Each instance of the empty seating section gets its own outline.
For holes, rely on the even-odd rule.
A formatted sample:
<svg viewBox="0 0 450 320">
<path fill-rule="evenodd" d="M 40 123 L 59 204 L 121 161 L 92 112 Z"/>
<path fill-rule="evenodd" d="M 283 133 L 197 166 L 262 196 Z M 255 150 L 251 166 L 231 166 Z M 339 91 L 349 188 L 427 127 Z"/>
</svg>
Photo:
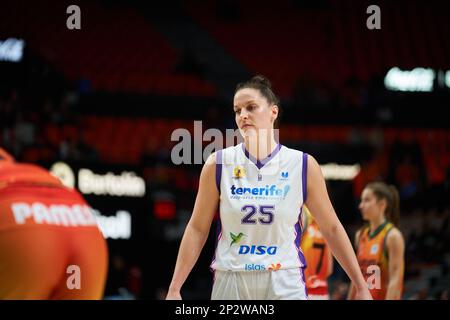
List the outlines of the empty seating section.
<svg viewBox="0 0 450 320">
<path fill-rule="evenodd" d="M 447 38 L 450 33 L 450 22 L 448 18 L 450 3 L 443 1 L 432 1 L 434 5 L 412 1 L 378 1 L 381 11 L 381 30 L 367 30 L 366 21 L 369 16 L 366 12 L 367 7 L 372 3 L 365 1 L 336 0 L 324 1 L 327 5 L 316 10 L 294 5 L 295 1 L 282 0 L 277 2 L 257 1 L 233 1 L 238 18 L 227 20 L 217 15 L 218 7 L 214 2 L 190 1 L 189 13 L 197 22 L 211 33 L 221 45 L 254 73 L 262 73 L 272 79 L 281 96 L 287 97 L 292 96 L 296 80 L 302 76 L 324 80 L 339 90 L 348 78 L 353 76 L 362 81 L 367 81 L 372 76 L 378 74 L 382 75 L 390 68 L 396 66 L 405 69 L 420 67 L 443 68 L 449 64 L 450 54 L 450 43 Z"/>
<path fill-rule="evenodd" d="M 393 2 L 385 0 L 377 3 L 381 8 L 382 30 L 367 30 L 366 25 L 368 0 L 356 3 L 350 0 L 324 0 L 325 6 L 316 9 L 301 7 L 308 2 L 287 0 L 271 1 L 231 1 L 237 13 L 234 19 L 220 17 L 218 2 L 193 0 L 186 5 L 187 13 L 219 43 L 230 55 L 238 60 L 252 73 L 262 73 L 271 79 L 277 92 L 284 98 L 292 98 L 297 80 L 302 77 L 325 82 L 339 92 L 345 92 L 345 82 L 352 76 L 364 82 L 394 66 L 406 69 L 417 67 L 443 68 L 449 64 L 450 54 L 450 22 L 447 18 L 450 2 L 433 0 L 423 2 L 402 0 Z M 25 39 L 27 52 L 39 56 L 74 82 L 85 78 L 93 90 L 112 92 L 146 93 L 170 96 L 215 96 L 216 87 L 194 75 L 177 74 L 175 70 L 181 55 L 169 43 L 136 9 L 112 3 L 83 0 L 77 2 L 81 9 L 81 30 L 69 30 L 66 26 L 66 3 L 43 0 L 38 2 L 8 1 L 2 4 L 2 12 L 10 12 L 0 18 L 0 40 L 12 37 Z M 138 164 L 147 148 L 171 149 L 170 135 L 177 127 L 192 130 L 193 122 L 188 120 L 138 119 L 91 116 L 83 116 L 81 125 L 45 125 L 40 131 L 41 139 L 57 149 L 62 141 L 83 141 L 97 151 L 103 162 Z M 395 141 L 412 142 L 416 141 L 420 144 L 430 181 L 438 183 L 445 179 L 445 172 L 450 165 L 449 130 L 433 129 L 387 128 L 382 130 L 384 148 L 389 148 Z M 354 128 L 350 126 L 298 126 L 289 124 L 283 126 L 281 141 L 286 143 L 304 141 L 339 144 L 351 143 L 356 130 L 366 137 L 377 133 L 375 128 Z M 30 148 L 24 156 L 30 161 L 51 157 L 52 148 Z"/>
<path fill-rule="evenodd" d="M 193 135 L 193 121 L 187 120 L 154 119 L 132 118 L 122 118 L 98 116 L 84 116 L 78 130 L 74 125 L 67 125 L 59 127 L 55 125 L 47 125 L 42 132 L 44 139 L 56 147 L 64 140 L 69 141 L 81 141 L 93 147 L 98 153 L 102 162 L 114 163 L 139 164 L 145 152 L 157 153 L 163 149 L 170 154 L 172 146 L 178 142 L 171 142 L 171 133 L 178 128 L 188 129 Z M 360 135 L 367 141 L 372 136 L 377 133 L 381 133 L 382 140 L 384 148 L 388 151 L 394 142 L 401 142 L 407 144 L 416 142 L 420 145 L 426 167 L 430 172 L 430 179 L 437 182 L 445 178 L 445 172 L 450 166 L 450 133 L 444 129 L 429 129 L 391 128 L 379 129 L 371 127 L 358 129 Z M 280 138 L 281 142 L 285 144 L 294 144 L 304 142 L 312 142 L 328 144 L 350 144 L 356 129 L 351 126 L 328 126 L 312 125 L 308 126 L 284 125 Z"/>
<path fill-rule="evenodd" d="M 134 9 L 95 1 L 82 1 L 76 2 L 81 10 L 81 30 L 69 30 L 66 26 L 66 19 L 70 16 L 66 12 L 65 2 L 45 1 L 27 3 L 22 7 L 17 2 L 2 4 L 2 12 L 16 12 L 0 22 L 0 39 L 7 37 L 19 37 L 25 39 L 29 51 L 42 57 L 70 80 L 86 80 L 92 90 L 117 91 L 145 94 L 154 94 L 184 96 L 213 96 L 216 91 L 214 86 L 196 76 L 187 74 L 176 74 L 174 70 L 180 58 L 178 52 L 172 48 L 163 36 L 153 29 L 150 23 Z M 17 21 L 17 17 L 22 17 L 22 20 Z"/>
<path fill-rule="evenodd" d="M 198 182 L 198 175 L 191 176 L 186 167 L 166 167 L 160 168 L 153 163 L 146 163 L 145 156 L 157 158 L 163 156 L 162 160 L 164 164 L 170 165 L 170 156 L 172 148 L 178 141 L 172 142 L 170 138 L 173 131 L 179 128 L 185 128 L 193 134 L 193 121 L 185 120 L 119 118 L 99 116 L 85 116 L 82 120 L 81 130 L 76 131 L 71 125 L 59 127 L 49 124 L 43 131 L 44 139 L 53 144 L 53 148 L 30 148 L 24 155 L 25 160 L 51 159 L 51 150 L 57 150 L 60 143 L 64 140 L 82 141 L 95 149 L 101 162 L 115 164 L 143 165 L 146 169 L 144 171 L 145 176 L 150 179 L 161 174 L 167 175 L 178 188 L 195 191 L 195 187 Z M 420 147 L 427 174 L 427 183 L 431 185 L 444 183 L 447 172 L 450 167 L 450 133 L 444 129 L 433 129 L 389 128 L 381 129 L 370 127 L 355 129 L 351 126 L 308 126 L 284 125 L 280 138 L 281 142 L 288 145 L 309 142 L 320 143 L 326 145 L 350 144 L 356 129 L 360 135 L 366 141 L 375 134 L 381 134 L 384 152 L 373 157 L 372 161 L 361 163 L 362 169 L 361 175 L 354 179 L 355 188 L 359 190 L 367 177 L 371 177 L 385 166 L 393 143 L 400 142 L 407 144 L 417 142 Z"/>
<path fill-rule="evenodd" d="M 283 0 L 277 1 L 231 1 L 238 18 L 228 20 L 222 17 L 224 10 L 216 1 L 192 0 L 186 6 L 186 11 L 202 27 L 229 53 L 244 65 L 252 73 L 262 73 L 269 77 L 282 97 L 292 97 L 296 81 L 301 77 L 307 77 L 313 80 L 321 79 L 337 90 L 341 89 L 347 79 L 353 77 L 366 82 L 374 75 L 383 74 L 390 68 L 396 66 L 405 69 L 420 67 L 442 68 L 448 65 L 450 57 L 450 43 L 447 39 L 450 32 L 450 22 L 447 18 L 450 3 L 446 1 L 430 0 L 434 3 L 402 0 L 377 2 L 381 9 L 381 30 L 368 30 L 366 25 L 368 1 L 334 0 L 322 1 L 324 7 L 312 9 L 306 6 L 307 2 Z M 93 90 L 117 91 L 170 95 L 214 96 L 216 87 L 194 75 L 173 73 L 181 56 L 137 9 L 101 2 L 83 0 L 78 2 L 81 9 L 82 30 L 68 30 L 66 26 L 66 3 L 45 0 L 20 6 L 20 0 L 2 4 L 2 11 L 13 13 L 2 17 L 0 24 L 0 37 L 23 37 L 27 42 L 27 48 L 41 56 L 60 70 L 71 80 L 88 79 Z"/>
</svg>

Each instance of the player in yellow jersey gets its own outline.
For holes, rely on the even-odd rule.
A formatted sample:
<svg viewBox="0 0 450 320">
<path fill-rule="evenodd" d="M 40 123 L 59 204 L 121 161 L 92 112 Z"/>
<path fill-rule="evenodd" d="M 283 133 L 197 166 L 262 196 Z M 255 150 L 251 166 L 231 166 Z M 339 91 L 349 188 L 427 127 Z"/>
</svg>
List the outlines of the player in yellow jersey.
<svg viewBox="0 0 450 320">
<path fill-rule="evenodd" d="M 397 189 L 393 186 L 389 186 L 382 182 L 374 182 L 367 185 L 363 191 L 359 208 L 362 213 L 363 219 L 369 223 L 356 233 L 355 239 L 355 243 L 359 265 L 369 287 L 371 293 L 374 300 L 398 300 L 402 298 L 404 271 L 404 255 L 405 245 L 403 236 L 398 228 L 400 208 L 399 207 L 399 197 Z M 352 285 L 349 292 L 349 298 L 352 299 L 354 293 Z"/>
<path fill-rule="evenodd" d="M 306 260 L 307 266 L 305 270 L 306 285 L 308 294 L 308 299 L 313 300 L 329 300 L 328 283 L 327 279 L 333 273 L 333 258 L 328 245 L 325 239 L 322 235 L 316 222 L 306 206 L 304 204 L 302 217 L 303 227 L 303 234 L 301 242 L 301 248 L 304 254 Z"/>
</svg>

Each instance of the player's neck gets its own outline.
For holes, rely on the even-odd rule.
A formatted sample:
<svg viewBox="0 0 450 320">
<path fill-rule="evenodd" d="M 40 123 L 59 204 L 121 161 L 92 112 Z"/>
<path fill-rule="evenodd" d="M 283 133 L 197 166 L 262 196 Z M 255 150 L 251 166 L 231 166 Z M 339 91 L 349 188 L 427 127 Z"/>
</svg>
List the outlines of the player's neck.
<svg viewBox="0 0 450 320">
<path fill-rule="evenodd" d="M 370 221 L 369 225 L 370 229 L 369 228 L 370 233 L 372 233 L 376 231 L 378 227 L 379 227 L 384 223 L 386 222 L 386 218 L 383 216 L 381 217 Z"/>
<path fill-rule="evenodd" d="M 272 135 L 267 139 L 263 139 L 256 137 L 246 137 L 245 142 L 245 148 L 252 156 L 258 160 L 262 160 L 268 157 L 275 149 L 278 143 L 277 143 Z"/>
</svg>

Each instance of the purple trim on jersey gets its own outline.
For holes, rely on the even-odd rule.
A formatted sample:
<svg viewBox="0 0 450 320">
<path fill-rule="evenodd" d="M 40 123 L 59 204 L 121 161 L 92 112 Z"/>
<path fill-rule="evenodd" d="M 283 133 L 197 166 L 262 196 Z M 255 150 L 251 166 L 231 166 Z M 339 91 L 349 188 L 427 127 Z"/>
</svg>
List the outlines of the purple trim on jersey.
<svg viewBox="0 0 450 320">
<path fill-rule="evenodd" d="M 295 244 L 298 251 L 298 256 L 300 261 L 305 268 L 307 266 L 306 261 L 306 260 L 300 247 L 300 243 L 302 236 L 302 232 L 299 221 L 297 221 L 297 222 L 294 227 L 295 227 L 295 231 L 296 235 L 295 240 Z M 300 216 L 299 214 L 299 218 L 300 220 Z"/>
<path fill-rule="evenodd" d="M 220 195 L 220 188 L 222 172 L 222 150 L 218 150 L 216 154 L 216 171 L 215 175 L 216 181 L 216 185 L 219 193 Z"/>
<path fill-rule="evenodd" d="M 308 299 L 308 293 L 306 284 L 306 280 L 305 282 L 306 278 L 304 272 L 305 268 L 300 268 L 300 275 L 302 280 L 304 284 L 306 298 Z"/>
<path fill-rule="evenodd" d="M 302 185 L 303 199 L 303 203 L 305 203 L 307 195 L 307 169 L 308 155 L 307 153 L 303 153 L 302 168 Z"/>
<path fill-rule="evenodd" d="M 306 260 L 300 246 L 300 242 L 302 237 L 302 230 L 300 226 L 300 221 L 302 214 L 302 209 L 301 207 L 299 217 L 297 222 L 295 225 L 295 231 L 296 235 L 295 239 L 295 243 L 298 253 L 298 257 L 302 265 L 303 266 L 299 268 L 300 270 L 300 274 L 301 280 L 304 284 L 306 297 L 308 297 L 307 293 L 306 284 L 306 279 L 304 273 L 304 269 L 307 267 Z"/>
<path fill-rule="evenodd" d="M 275 156 L 280 150 L 282 146 L 281 144 L 277 144 L 277 145 L 273 151 L 265 158 L 262 160 L 258 160 L 248 152 L 246 148 L 244 143 L 242 143 L 242 148 L 246 157 L 256 165 L 258 169 L 260 169 L 272 159 L 275 157 Z"/>
<path fill-rule="evenodd" d="M 302 231 L 302 235 L 303 234 L 306 228 L 305 229 L 306 225 L 306 222 L 304 226 L 303 224 L 303 207 L 304 206 L 300 207 L 299 220 L 298 219 L 300 226 L 300 230 Z"/>
</svg>

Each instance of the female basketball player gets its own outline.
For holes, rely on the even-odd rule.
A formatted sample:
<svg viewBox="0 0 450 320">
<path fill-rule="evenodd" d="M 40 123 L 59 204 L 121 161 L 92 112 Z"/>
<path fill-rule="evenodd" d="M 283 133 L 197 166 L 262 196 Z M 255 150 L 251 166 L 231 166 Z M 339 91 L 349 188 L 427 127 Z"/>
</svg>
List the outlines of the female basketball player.
<svg viewBox="0 0 450 320">
<path fill-rule="evenodd" d="M 108 269 L 108 246 L 87 203 L 78 191 L 66 187 L 48 171 L 36 165 L 16 162 L 6 151 L 0 148 L 0 300 L 72 300 L 77 299 L 86 300 L 103 298 Z"/>
<path fill-rule="evenodd" d="M 393 186 L 389 186 L 381 182 L 374 182 L 367 185 L 362 193 L 361 200 L 359 207 L 362 213 L 364 219 L 369 223 L 357 232 L 355 238 L 355 244 L 357 251 L 357 257 L 362 272 L 368 284 L 373 299 L 378 300 L 396 300 L 401 299 L 403 286 L 404 266 L 404 240 L 402 234 L 397 227 L 399 224 L 399 197 L 397 189 Z M 352 298 L 355 293 L 352 285 L 349 291 L 349 297 Z"/>
<path fill-rule="evenodd" d="M 276 142 L 274 125 L 279 113 L 278 99 L 273 92 L 269 81 L 263 77 L 257 76 L 237 86 L 234 97 L 235 120 L 245 142 L 219 151 L 209 157 L 201 172 L 199 188 L 192 216 L 186 228 L 180 247 L 174 273 L 166 299 L 181 299 L 180 289 L 194 266 L 205 243 L 216 210 L 219 205 L 220 220 L 218 224 L 219 231 L 216 250 L 211 268 L 214 272 L 212 299 L 307 299 L 304 271 L 306 265 L 304 255 L 299 248 L 301 236 L 301 209 L 304 202 L 310 209 L 337 260 L 343 267 L 354 284 L 356 299 L 372 299 L 360 270 L 350 242 L 331 204 L 320 168 L 316 160 L 305 153 L 282 146 Z"/>
</svg>

